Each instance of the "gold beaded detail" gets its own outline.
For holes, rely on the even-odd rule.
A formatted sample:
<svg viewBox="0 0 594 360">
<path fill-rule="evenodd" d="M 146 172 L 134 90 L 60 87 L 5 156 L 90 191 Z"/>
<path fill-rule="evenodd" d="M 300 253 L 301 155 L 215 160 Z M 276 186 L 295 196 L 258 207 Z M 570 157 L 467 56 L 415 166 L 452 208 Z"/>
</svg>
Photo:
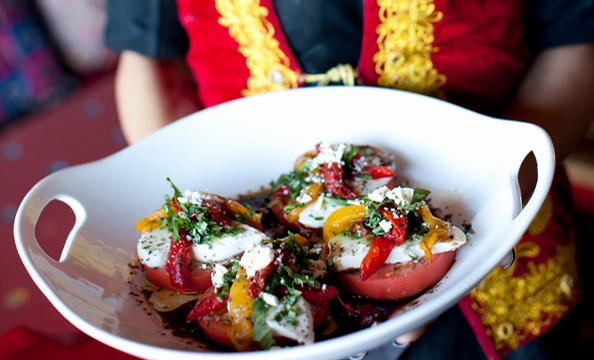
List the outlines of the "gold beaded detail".
<svg viewBox="0 0 594 360">
<path fill-rule="evenodd" d="M 216 0 L 216 7 L 221 16 L 218 23 L 228 28 L 230 36 L 234 38 L 239 45 L 238 50 L 246 59 L 246 65 L 250 72 L 250 76 L 247 81 L 247 88 L 241 91 L 242 96 L 246 96 L 273 91 L 298 87 L 298 74 L 290 68 L 290 61 L 286 54 L 280 49 L 278 40 L 274 38 L 275 30 L 267 18 L 269 12 L 267 8 L 260 5 L 259 0 Z"/>
<path fill-rule="evenodd" d="M 431 54 L 439 50 L 433 46 L 434 38 L 434 24 L 442 19 L 443 13 L 435 10 L 435 4 L 430 0 L 377 0 L 379 7 L 379 15 L 381 23 L 377 29 L 378 52 L 374 55 L 375 71 L 379 75 L 378 86 L 387 87 L 405 90 L 428 95 L 443 99 L 445 96 L 440 87 L 446 83 L 446 76 L 438 72 L 433 66 L 431 59 Z"/>
<path fill-rule="evenodd" d="M 532 242 L 520 242 L 516 247 L 516 261 L 509 269 L 496 268 L 470 292 L 471 306 L 478 313 L 496 349 L 503 352 L 515 348 L 531 336 L 539 335 L 541 330 L 549 326 L 568 311 L 567 302 L 577 295 L 575 285 L 578 274 L 575 262 L 575 245 L 565 245 L 557 247 L 555 256 L 543 262 L 530 261 L 538 256 L 540 252 L 539 246 Z M 530 226 L 538 228 L 541 232 L 551 218 L 552 206 L 551 199 L 547 199 Z M 526 261 L 526 272 L 514 275 L 518 263 Z"/>
</svg>

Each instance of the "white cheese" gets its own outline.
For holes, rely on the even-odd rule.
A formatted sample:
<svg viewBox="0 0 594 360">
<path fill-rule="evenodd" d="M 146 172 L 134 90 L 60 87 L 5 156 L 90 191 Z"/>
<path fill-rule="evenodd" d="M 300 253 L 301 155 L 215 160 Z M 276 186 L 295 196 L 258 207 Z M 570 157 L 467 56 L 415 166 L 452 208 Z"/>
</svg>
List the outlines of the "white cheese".
<svg viewBox="0 0 594 360">
<path fill-rule="evenodd" d="M 244 268 L 248 277 L 254 277 L 258 271 L 265 269 L 269 264 L 273 262 L 275 257 L 275 253 L 273 249 L 269 246 L 252 246 L 246 250 L 242 256 L 240 261 L 240 265 Z"/>
<path fill-rule="evenodd" d="M 331 201 L 327 201 L 325 196 L 322 193 L 315 202 L 303 208 L 299 215 L 299 222 L 304 225 L 310 228 L 322 228 L 327 217 L 333 212 L 339 208 L 343 206 Z"/>
<path fill-rule="evenodd" d="M 212 284 L 215 288 L 219 288 L 223 286 L 224 284 L 224 276 L 228 271 L 228 269 L 224 266 L 219 263 L 216 263 L 213 270 L 211 274 L 211 280 Z"/>
<path fill-rule="evenodd" d="M 170 244 L 171 233 L 165 229 L 157 228 L 141 235 L 137 244 L 137 253 L 142 264 L 152 268 L 160 268 L 166 266 Z"/>
<path fill-rule="evenodd" d="M 275 307 L 279 305 L 279 299 L 274 295 L 266 292 L 262 292 L 260 295 L 266 304 L 271 305 L 269 306 Z"/>
<path fill-rule="evenodd" d="M 396 205 L 403 204 L 407 204 L 411 203 L 413 198 L 414 192 L 414 188 L 402 187 L 396 187 L 390 190 L 387 186 L 383 186 L 379 188 L 368 194 L 369 199 L 373 201 L 378 203 L 382 202 L 385 198 L 392 200 Z"/>
<path fill-rule="evenodd" d="M 209 194 L 197 191 L 193 191 L 188 190 L 184 191 L 183 195 L 177 198 L 178 201 L 183 204 L 188 204 L 188 203 L 192 204 L 201 205 L 204 200 L 207 200 L 211 198 Z"/>
<path fill-rule="evenodd" d="M 368 251 L 371 240 L 366 238 L 354 238 L 342 235 L 339 235 L 329 240 L 330 256 L 333 260 L 333 266 L 335 270 L 340 271 L 352 269 L 359 269 L 362 261 Z M 393 264 L 410 261 L 424 256 L 424 252 L 419 246 L 420 241 L 407 241 L 404 245 L 394 247 L 387 259 L 385 263 Z M 450 231 L 451 241 L 447 242 L 437 242 L 432 248 L 433 254 L 454 250 L 458 248 L 466 243 L 466 236 L 458 227 L 451 226 Z"/>
<path fill-rule="evenodd" d="M 260 244 L 268 237 L 262 232 L 250 226 L 238 223 L 237 226 L 242 228 L 246 231 L 233 235 L 224 235 L 211 241 L 207 244 L 194 244 L 192 250 L 195 258 L 203 262 L 210 263 L 223 261 L 228 259 L 243 252 L 247 249 L 255 244 Z"/>
<path fill-rule="evenodd" d="M 319 151 L 318 155 L 311 160 L 314 168 L 316 168 L 323 164 L 328 163 L 337 163 L 342 164 L 342 158 L 344 154 L 347 149 L 347 144 L 341 143 L 334 145 L 325 142 L 321 142 L 319 146 Z"/>
<path fill-rule="evenodd" d="M 294 311 L 299 314 L 296 318 L 296 324 L 288 323 L 284 318 L 279 321 L 275 319 L 277 314 L 283 310 L 282 306 L 272 307 L 269 311 L 266 317 L 266 324 L 272 331 L 274 336 L 279 336 L 294 340 L 300 344 L 310 344 L 314 342 L 315 338 L 313 323 L 313 316 L 310 304 L 300 296 L 293 306 Z"/>
</svg>

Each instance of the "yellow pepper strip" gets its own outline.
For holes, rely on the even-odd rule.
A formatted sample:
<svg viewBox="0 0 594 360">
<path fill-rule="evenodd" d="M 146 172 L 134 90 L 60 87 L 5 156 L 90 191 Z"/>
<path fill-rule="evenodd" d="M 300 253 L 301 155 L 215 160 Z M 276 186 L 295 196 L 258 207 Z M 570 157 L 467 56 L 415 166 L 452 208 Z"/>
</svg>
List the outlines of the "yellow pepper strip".
<svg viewBox="0 0 594 360">
<path fill-rule="evenodd" d="M 294 234 L 294 238 L 297 243 L 302 246 L 307 246 L 309 243 L 309 239 L 304 236 L 300 234 Z"/>
<path fill-rule="evenodd" d="M 244 270 L 242 268 L 238 273 L 236 280 L 232 285 L 229 291 L 229 302 L 228 309 L 232 319 L 230 337 L 232 343 L 236 351 L 247 351 L 253 349 L 253 324 L 251 321 L 251 315 L 253 311 L 253 298 L 249 295 L 248 290 L 249 282 Z"/>
<path fill-rule="evenodd" d="M 356 221 L 364 217 L 366 211 L 364 205 L 350 205 L 338 209 L 331 213 L 326 220 L 323 227 L 323 237 L 326 245 L 330 239 L 346 230 Z"/>
<path fill-rule="evenodd" d="M 134 229 L 142 233 L 146 233 L 151 231 L 154 229 L 159 227 L 161 223 L 161 219 L 166 217 L 167 215 L 164 209 L 160 207 L 160 209 L 156 211 L 141 219 L 135 224 Z"/>
<path fill-rule="evenodd" d="M 323 189 L 323 185 L 320 183 L 314 183 L 309 185 L 305 190 L 304 188 L 304 193 L 308 195 L 312 199 L 305 204 L 308 205 L 316 201 L 320 195 Z M 296 207 L 291 209 L 287 215 L 287 220 L 292 223 L 298 221 L 299 215 L 304 207 Z"/>
<path fill-rule="evenodd" d="M 419 209 L 422 218 L 429 229 L 428 233 L 424 237 L 418 246 L 423 250 L 428 261 L 431 261 L 432 257 L 432 248 L 437 241 L 447 242 L 451 240 L 448 235 L 449 231 L 449 225 L 444 221 L 433 216 L 428 208 L 423 204 Z"/>
<path fill-rule="evenodd" d="M 249 211 L 247 208 L 238 202 L 230 199 L 227 199 L 225 203 L 226 207 L 233 213 L 241 216 L 245 216 Z M 263 227 L 261 221 L 262 214 L 260 213 L 252 212 L 250 216 L 245 220 L 245 223 L 262 231 Z"/>
<path fill-rule="evenodd" d="M 313 149 L 303 154 L 297 158 L 294 164 L 294 170 L 298 170 L 308 161 L 314 158 L 318 154 L 317 150 Z"/>
</svg>

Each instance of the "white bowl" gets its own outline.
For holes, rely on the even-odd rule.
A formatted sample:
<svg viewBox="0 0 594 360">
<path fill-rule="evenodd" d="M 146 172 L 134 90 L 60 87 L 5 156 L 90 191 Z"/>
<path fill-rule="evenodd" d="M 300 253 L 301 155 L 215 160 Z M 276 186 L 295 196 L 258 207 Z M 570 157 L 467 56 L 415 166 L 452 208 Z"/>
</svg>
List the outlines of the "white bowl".
<svg viewBox="0 0 594 360">
<path fill-rule="evenodd" d="M 549 137 L 541 128 L 527 123 L 490 118 L 432 98 L 400 91 L 365 87 L 325 87 L 275 92 L 237 100 L 193 114 L 174 123 L 138 143 L 101 160 L 55 172 L 37 183 L 23 199 L 15 218 L 14 233 L 19 254 L 32 279 L 62 315 L 82 331 L 108 345 L 141 358 L 212 359 L 296 359 L 313 358 L 336 359 L 380 346 L 434 318 L 454 304 L 496 266 L 521 236 L 540 207 L 552 182 L 554 167 L 554 152 Z M 410 185 L 432 190 L 431 202 L 453 216 L 455 224 L 470 223 L 475 233 L 457 255 L 457 259 L 445 278 L 433 289 L 407 305 L 391 319 L 371 328 L 315 344 L 268 351 L 243 353 L 215 352 L 203 344 L 179 338 L 163 328 L 157 316 L 147 314 L 148 305 L 142 297 L 132 296 L 142 281 L 142 272 L 133 273 L 128 265 L 136 260 L 135 246 L 139 235 L 133 228 L 136 221 L 161 206 L 165 195 L 171 193 L 165 177 L 170 177 L 180 189 L 205 190 L 231 197 L 267 185 L 280 174 L 289 171 L 295 158 L 322 140 L 381 146 L 393 152 L 397 158 L 398 177 Z M 43 251 L 35 236 L 35 224 L 45 206 L 55 199 L 69 205 L 77 218 L 58 262 Z M 517 172 L 524 158 L 532 151 L 538 162 L 538 182 L 530 200 L 522 209 L 517 181 Z"/>
</svg>

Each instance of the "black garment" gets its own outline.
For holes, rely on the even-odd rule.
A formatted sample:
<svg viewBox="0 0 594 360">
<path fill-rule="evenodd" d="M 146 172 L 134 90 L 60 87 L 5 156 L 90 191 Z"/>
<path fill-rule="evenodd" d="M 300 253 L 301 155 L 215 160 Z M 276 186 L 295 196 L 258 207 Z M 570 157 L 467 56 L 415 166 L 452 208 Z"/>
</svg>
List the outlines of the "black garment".
<svg viewBox="0 0 594 360">
<path fill-rule="evenodd" d="M 301 67 L 308 73 L 320 73 L 339 63 L 346 63 L 356 65 L 359 55 L 362 32 L 362 0 L 274 0 L 275 7 L 287 39 Z M 182 57 L 188 49 L 188 39 L 178 20 L 175 0 L 107 0 L 107 22 L 105 34 L 105 44 L 115 51 L 132 50 L 151 57 L 161 58 Z M 549 47 L 570 44 L 594 42 L 594 0 L 526 0 L 526 37 L 529 48 L 536 52 Z M 340 32 L 335 31 L 340 24 Z"/>
<path fill-rule="evenodd" d="M 573 44 L 594 42 L 594 0 L 526 0 L 526 37 L 528 46 L 534 53 L 550 47 Z"/>
<path fill-rule="evenodd" d="M 188 47 L 188 38 L 177 17 L 177 8 L 174 0 L 107 0 L 107 20 L 104 37 L 105 45 L 115 51 L 130 50 L 153 58 L 178 58 L 184 55 Z"/>
</svg>

